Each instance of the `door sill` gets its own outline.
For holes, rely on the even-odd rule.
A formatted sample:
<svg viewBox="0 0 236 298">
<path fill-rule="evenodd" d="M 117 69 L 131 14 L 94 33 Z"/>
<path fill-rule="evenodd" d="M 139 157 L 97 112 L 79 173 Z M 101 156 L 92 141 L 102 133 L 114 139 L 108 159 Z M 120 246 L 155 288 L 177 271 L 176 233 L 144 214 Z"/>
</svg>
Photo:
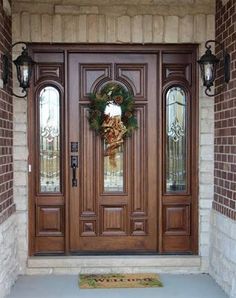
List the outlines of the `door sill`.
<svg viewBox="0 0 236 298">
<path fill-rule="evenodd" d="M 91 274 L 108 273 L 137 273 L 146 272 L 169 273 L 202 273 L 201 265 L 202 261 L 200 256 L 186 255 L 142 255 L 91 255 L 87 256 L 83 255 L 78 256 L 36 256 L 28 258 L 26 274 L 72 274 L 87 273 Z"/>
</svg>

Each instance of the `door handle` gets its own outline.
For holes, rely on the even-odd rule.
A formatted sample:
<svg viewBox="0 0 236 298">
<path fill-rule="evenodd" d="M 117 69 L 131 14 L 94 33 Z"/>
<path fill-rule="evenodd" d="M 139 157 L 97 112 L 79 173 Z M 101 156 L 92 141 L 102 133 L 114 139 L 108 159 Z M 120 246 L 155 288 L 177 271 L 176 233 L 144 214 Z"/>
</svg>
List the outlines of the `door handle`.
<svg viewBox="0 0 236 298">
<path fill-rule="evenodd" d="M 77 187 L 76 169 L 78 166 L 78 156 L 71 156 L 71 160 L 72 176 L 72 187 Z"/>
</svg>

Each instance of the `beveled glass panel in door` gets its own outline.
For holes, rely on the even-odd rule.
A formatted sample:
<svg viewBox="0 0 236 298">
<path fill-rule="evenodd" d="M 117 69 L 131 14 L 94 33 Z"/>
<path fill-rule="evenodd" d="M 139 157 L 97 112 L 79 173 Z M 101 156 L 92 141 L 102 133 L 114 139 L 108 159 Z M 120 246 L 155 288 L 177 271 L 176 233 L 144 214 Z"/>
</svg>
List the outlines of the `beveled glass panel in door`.
<svg viewBox="0 0 236 298">
<path fill-rule="evenodd" d="M 187 165 L 186 160 L 187 156 L 186 125 L 186 115 L 187 111 L 186 96 L 185 91 L 180 87 L 175 86 L 175 87 L 170 88 L 166 94 L 166 191 L 169 192 L 185 192 L 187 188 Z"/>
<path fill-rule="evenodd" d="M 110 156 L 104 156 L 104 191 L 105 193 L 116 192 L 124 192 L 124 154 L 123 150 L 124 146 L 123 145 L 118 148 L 118 149 L 114 157 L 114 164 L 111 163 Z M 107 144 L 104 144 L 104 152 L 106 149 Z"/>
<path fill-rule="evenodd" d="M 40 93 L 39 100 L 39 128 L 40 132 L 39 145 L 40 157 L 39 190 L 41 193 L 60 192 L 60 137 L 60 95 L 58 91 L 55 87 L 51 86 L 47 86 L 42 89 Z"/>
</svg>

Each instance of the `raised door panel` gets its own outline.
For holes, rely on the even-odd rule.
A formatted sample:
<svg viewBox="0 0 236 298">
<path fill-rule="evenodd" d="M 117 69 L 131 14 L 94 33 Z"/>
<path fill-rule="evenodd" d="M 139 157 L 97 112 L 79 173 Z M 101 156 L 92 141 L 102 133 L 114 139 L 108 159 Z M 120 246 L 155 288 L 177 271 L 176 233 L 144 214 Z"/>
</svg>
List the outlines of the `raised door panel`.
<svg viewBox="0 0 236 298">
<path fill-rule="evenodd" d="M 132 178 L 133 176 L 132 182 L 133 194 L 132 198 L 131 213 L 133 217 L 138 216 L 147 216 L 148 200 L 148 195 L 147 191 L 148 187 L 148 176 L 146 175 L 147 171 L 147 152 L 148 150 L 146 141 L 147 137 L 147 107 L 145 103 L 141 106 L 137 106 L 136 110 L 136 114 L 138 125 L 138 129 L 133 136 L 132 143 L 132 152 L 129 153 L 132 157 L 133 164 L 132 173 Z"/>
<path fill-rule="evenodd" d="M 125 64 L 116 64 L 115 67 L 116 68 L 115 77 L 116 80 L 122 82 L 126 85 L 130 86 L 130 89 L 132 89 L 136 100 L 147 100 L 147 92 L 146 88 L 147 70 L 148 65 L 146 64 L 142 64 L 138 65 L 138 64 L 133 65 Z"/>
<path fill-rule="evenodd" d="M 127 207 L 128 206 L 125 205 L 121 206 L 101 206 L 100 209 L 100 222 L 101 220 L 100 229 L 100 234 L 103 235 L 112 236 L 117 235 L 115 236 L 122 235 L 127 235 Z"/>
<path fill-rule="evenodd" d="M 168 206 L 164 206 L 163 216 L 164 220 L 164 235 L 189 235 L 190 233 L 190 206 L 188 205 L 181 205 L 177 206 L 167 205 Z"/>
<path fill-rule="evenodd" d="M 37 235 L 40 236 L 63 236 L 64 232 L 64 211 L 62 206 L 39 206 L 37 209 Z"/>
<path fill-rule="evenodd" d="M 80 78 L 79 82 L 80 86 L 80 101 L 87 100 L 88 97 L 91 91 L 98 87 L 100 85 L 110 80 L 111 80 L 111 76 L 112 66 L 111 64 L 89 64 L 79 63 L 79 68 Z"/>
<path fill-rule="evenodd" d="M 89 129 L 88 116 L 88 107 L 83 105 L 80 108 L 79 118 L 81 119 L 80 122 L 81 123 L 80 128 L 81 141 L 80 144 L 80 160 L 79 165 L 80 173 L 79 177 L 80 195 L 80 217 L 87 216 L 96 216 L 96 190 L 95 161 L 96 143 L 96 139 L 93 132 Z"/>
</svg>

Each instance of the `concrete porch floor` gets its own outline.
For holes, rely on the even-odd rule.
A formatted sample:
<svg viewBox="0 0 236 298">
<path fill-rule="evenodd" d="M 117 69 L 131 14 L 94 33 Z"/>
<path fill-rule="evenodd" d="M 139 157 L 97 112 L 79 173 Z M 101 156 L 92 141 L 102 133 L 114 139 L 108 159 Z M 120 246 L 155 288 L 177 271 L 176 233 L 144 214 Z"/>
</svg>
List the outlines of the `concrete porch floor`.
<svg viewBox="0 0 236 298">
<path fill-rule="evenodd" d="M 126 289 L 102 289 L 80 290 L 78 286 L 78 275 L 48 275 L 26 276 L 21 276 L 17 281 L 10 294 L 7 298 L 72 298 L 76 297 L 85 298 L 146 298 L 207 298 L 226 298 L 228 297 L 209 275 L 205 274 L 176 275 L 172 274 L 161 274 L 160 276 L 164 286 L 163 288 Z"/>
</svg>

